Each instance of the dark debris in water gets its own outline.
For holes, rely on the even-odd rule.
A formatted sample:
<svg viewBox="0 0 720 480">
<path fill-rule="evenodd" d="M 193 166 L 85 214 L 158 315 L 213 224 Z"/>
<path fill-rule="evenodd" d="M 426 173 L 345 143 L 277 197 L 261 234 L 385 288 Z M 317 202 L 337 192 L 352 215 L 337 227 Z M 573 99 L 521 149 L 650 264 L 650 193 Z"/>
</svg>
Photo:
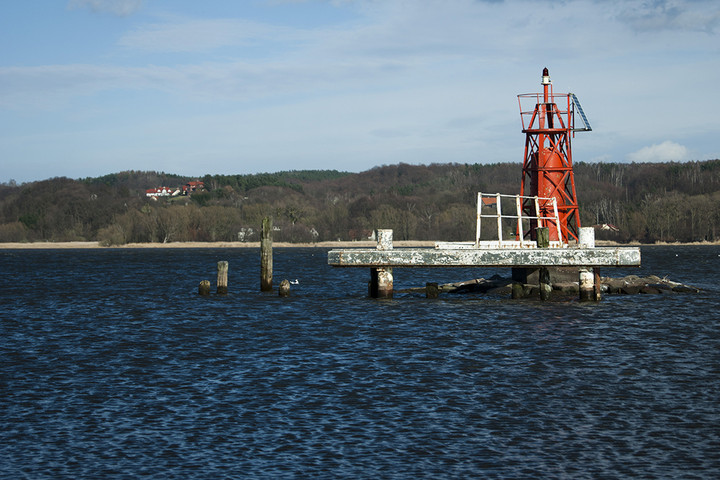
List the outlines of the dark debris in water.
<svg viewBox="0 0 720 480">
<path fill-rule="evenodd" d="M 643 277 L 635 275 L 629 275 L 621 278 L 601 277 L 603 294 L 658 294 L 681 293 L 700 293 L 699 288 L 672 281 L 666 277 L 662 278 L 654 275 Z M 439 285 L 439 293 L 456 294 L 477 293 L 502 295 L 511 293 L 512 287 L 512 278 L 495 275 L 487 279 L 481 278 L 458 282 Z M 568 294 L 579 294 L 579 283 L 570 281 L 560 281 L 553 283 L 553 290 L 559 293 Z M 426 291 L 426 287 L 417 287 L 397 291 L 404 293 L 419 293 L 423 295 Z M 525 289 L 528 294 L 537 293 L 538 285 L 526 284 Z"/>
<path fill-rule="evenodd" d="M 650 275 L 646 277 L 640 277 L 636 275 L 630 275 L 620 278 L 602 277 L 603 293 L 616 294 L 650 294 L 675 293 L 699 293 L 700 289 L 695 287 L 672 281 L 665 277 L 661 278 L 654 275 Z"/>
</svg>

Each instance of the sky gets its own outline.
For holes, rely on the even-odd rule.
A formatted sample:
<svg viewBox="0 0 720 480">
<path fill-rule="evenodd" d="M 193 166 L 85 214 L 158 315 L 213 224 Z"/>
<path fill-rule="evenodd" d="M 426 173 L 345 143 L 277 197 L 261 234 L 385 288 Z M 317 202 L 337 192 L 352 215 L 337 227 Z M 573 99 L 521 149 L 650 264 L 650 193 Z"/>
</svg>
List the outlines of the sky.
<svg viewBox="0 0 720 480">
<path fill-rule="evenodd" d="M 713 0 L 127 0 L 2 0 L 0 22 L 0 183 L 23 183 L 55 177 L 86 178 L 129 170 L 149 170 L 190 176 L 324 169 L 360 172 L 376 166 L 398 164 L 523 162 L 524 144 L 517 94 L 540 92 L 542 68 L 548 67 L 555 93 L 575 92 L 594 130 L 575 134 L 572 160 L 588 162 L 701 161 L 720 157 L 720 2 Z"/>
</svg>

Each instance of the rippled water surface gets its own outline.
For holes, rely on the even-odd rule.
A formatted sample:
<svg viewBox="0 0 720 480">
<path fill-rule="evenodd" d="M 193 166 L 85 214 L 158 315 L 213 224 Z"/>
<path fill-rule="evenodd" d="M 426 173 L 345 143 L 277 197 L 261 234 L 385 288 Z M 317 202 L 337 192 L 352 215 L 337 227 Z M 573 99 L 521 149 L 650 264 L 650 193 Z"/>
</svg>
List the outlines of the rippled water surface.
<svg viewBox="0 0 720 480">
<path fill-rule="evenodd" d="M 643 268 L 626 271 L 603 270 L 602 274 L 655 274 L 703 288 L 700 294 L 607 296 L 598 304 L 582 304 L 572 299 L 545 303 L 471 294 L 430 298 L 402 293 L 392 300 L 367 299 L 367 269 L 331 269 L 324 249 L 275 249 L 275 280 L 298 279 L 289 299 L 259 292 L 259 251 L 252 249 L 217 249 L 0 250 L 0 478 L 451 478 L 720 478 L 720 248 L 715 246 L 643 248 Z M 424 285 L 425 281 L 449 282 L 509 272 L 477 269 L 395 270 L 396 289 Z M 229 295 L 197 296 L 199 280 L 214 280 L 217 260 L 230 261 Z"/>
</svg>

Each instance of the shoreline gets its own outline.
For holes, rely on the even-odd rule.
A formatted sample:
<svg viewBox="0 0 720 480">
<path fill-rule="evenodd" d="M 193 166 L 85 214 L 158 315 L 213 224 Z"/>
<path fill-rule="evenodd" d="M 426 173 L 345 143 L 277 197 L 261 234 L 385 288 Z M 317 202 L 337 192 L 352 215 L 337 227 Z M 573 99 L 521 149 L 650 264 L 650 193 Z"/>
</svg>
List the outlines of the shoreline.
<svg viewBox="0 0 720 480">
<path fill-rule="evenodd" d="M 101 246 L 98 241 L 92 242 L 32 242 L 28 243 L 14 242 L 0 243 L 0 250 L 23 249 L 105 249 L 109 250 L 118 249 L 128 249 L 197 248 L 260 248 L 260 242 L 181 242 L 159 243 L 131 243 L 123 245 L 109 246 Z M 273 242 L 273 248 L 374 248 L 378 243 L 374 241 L 327 241 L 325 242 L 305 243 Z M 436 241 L 394 241 L 394 246 L 402 248 L 434 247 Z"/>
<path fill-rule="evenodd" d="M 181 242 L 159 243 L 132 243 L 114 246 L 101 246 L 98 241 L 90 242 L 78 242 L 12 242 L 0 243 L 0 250 L 43 249 L 141 249 L 184 248 L 188 249 L 197 248 L 260 248 L 260 242 Z M 325 242 L 307 243 L 273 242 L 273 247 L 282 248 L 373 248 L 378 244 L 374 241 L 323 241 Z M 600 247 L 647 246 L 687 246 L 720 245 L 720 242 L 695 242 L 691 243 L 669 242 L 659 242 L 652 244 L 643 244 L 636 242 L 624 244 L 612 241 L 596 241 L 596 245 Z M 434 248 L 436 241 L 396 241 L 392 244 L 398 248 Z"/>
</svg>

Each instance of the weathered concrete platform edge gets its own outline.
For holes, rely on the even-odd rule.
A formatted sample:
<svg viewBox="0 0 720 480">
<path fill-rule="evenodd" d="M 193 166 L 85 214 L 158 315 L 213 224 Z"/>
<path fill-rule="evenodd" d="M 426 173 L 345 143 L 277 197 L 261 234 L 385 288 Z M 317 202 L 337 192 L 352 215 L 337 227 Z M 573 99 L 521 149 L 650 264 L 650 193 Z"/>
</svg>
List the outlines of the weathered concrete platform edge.
<svg viewBox="0 0 720 480">
<path fill-rule="evenodd" d="M 598 248 L 536 249 L 476 249 L 440 250 L 429 248 L 420 248 L 384 250 L 370 249 L 354 249 L 332 250 L 328 252 L 328 264 L 332 266 L 345 267 L 468 267 L 476 266 L 495 267 L 581 266 L 598 267 L 641 266 L 640 248 L 634 247 L 600 247 Z"/>
</svg>

